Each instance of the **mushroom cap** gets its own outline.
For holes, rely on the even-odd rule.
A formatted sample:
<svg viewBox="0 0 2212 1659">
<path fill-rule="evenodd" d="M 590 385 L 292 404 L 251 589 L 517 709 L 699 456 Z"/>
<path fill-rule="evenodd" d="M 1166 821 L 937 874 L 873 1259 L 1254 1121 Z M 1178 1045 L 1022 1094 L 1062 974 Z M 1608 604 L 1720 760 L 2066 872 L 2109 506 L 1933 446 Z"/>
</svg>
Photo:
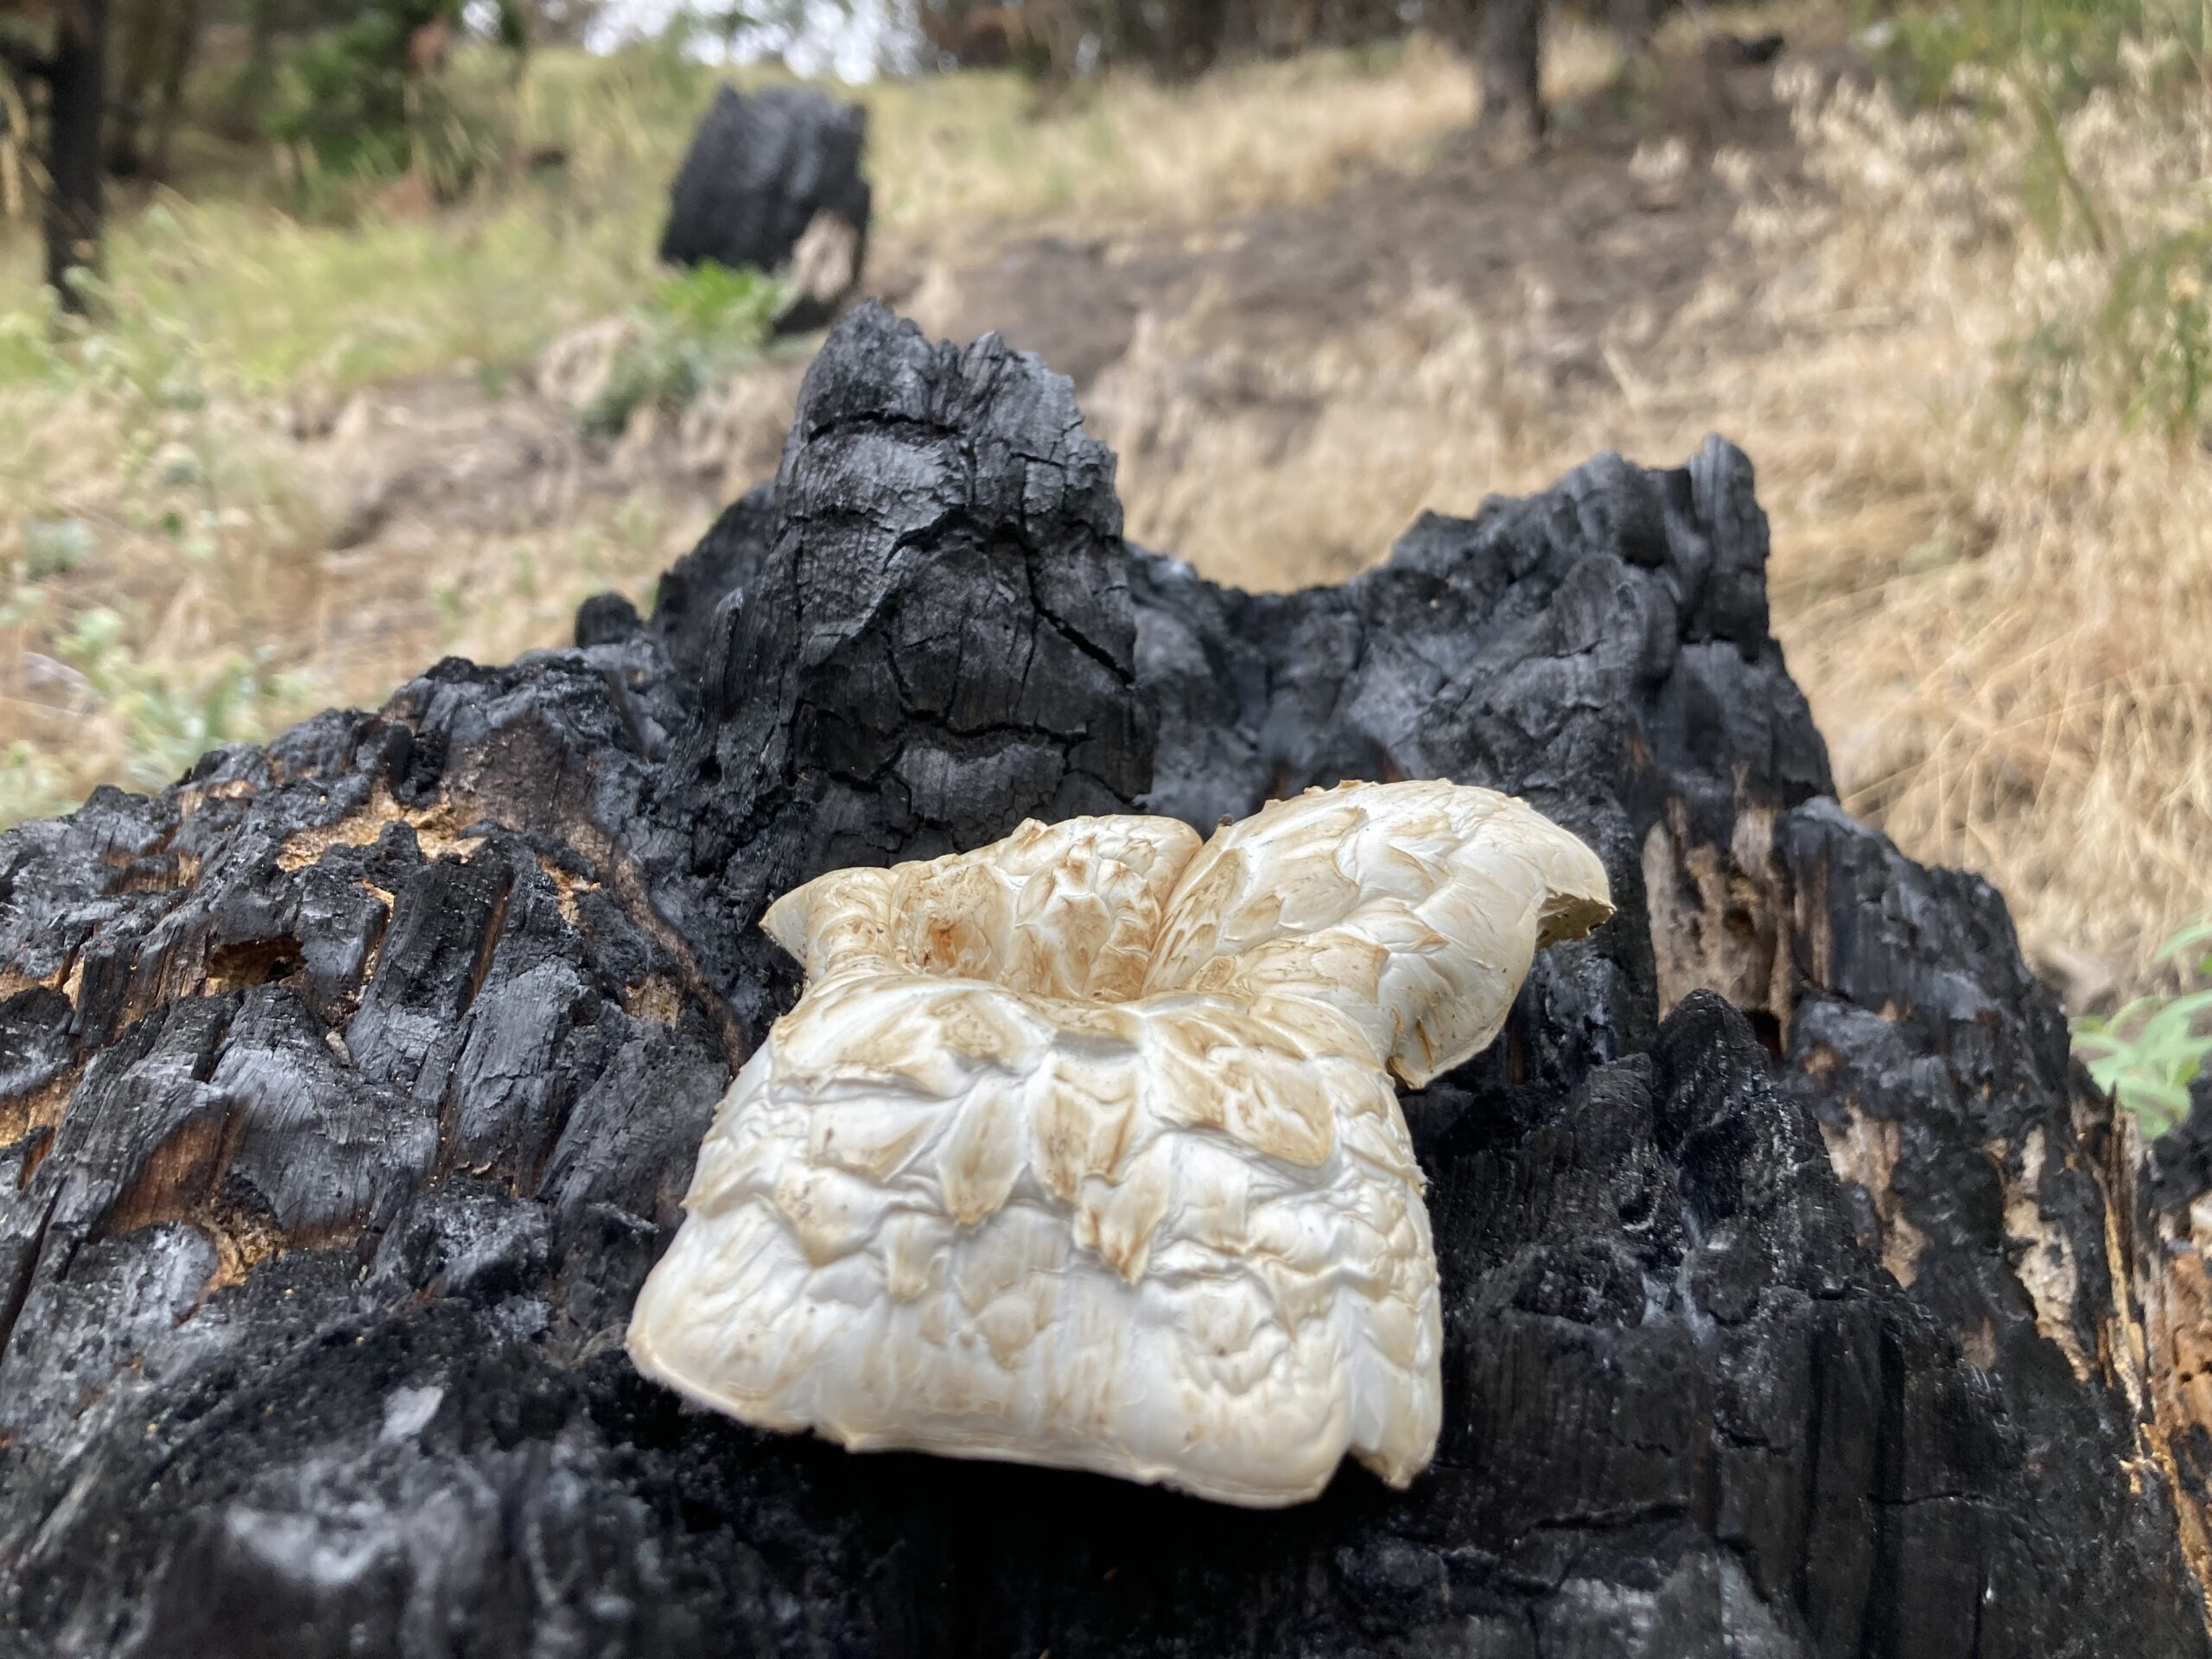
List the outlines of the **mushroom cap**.
<svg viewBox="0 0 2212 1659">
<path fill-rule="evenodd" d="M 1493 1037 L 1541 940 L 1586 930 L 1607 913 L 1604 871 L 1583 846 L 1510 797 L 1440 783 L 1344 786 L 1275 804 L 1205 843 L 1177 821 L 1128 816 L 1025 825 L 994 846 L 924 863 L 829 874 L 780 899 L 763 925 L 807 967 L 808 989 L 740 1072 L 703 1142 L 679 1234 L 639 1297 L 629 1348 L 640 1369 L 703 1402 L 766 1427 L 814 1430 L 855 1449 L 900 1447 L 1093 1470 L 1242 1504 L 1272 1507 L 1318 1495 L 1347 1452 L 1401 1486 L 1428 1463 L 1440 1427 L 1440 1310 L 1421 1179 L 1389 1073 L 1425 1079 Z"/>
<path fill-rule="evenodd" d="M 1584 937 L 1612 913 L 1604 865 L 1589 848 L 1516 798 L 1442 781 L 1314 789 L 1217 832 L 1184 871 L 1153 952 L 1147 991 L 1186 988 L 1249 995 L 1265 988 L 1321 1001 L 1359 1023 L 1389 1069 L 1416 1089 L 1472 1057 L 1497 1037 L 1538 947 Z"/>
</svg>

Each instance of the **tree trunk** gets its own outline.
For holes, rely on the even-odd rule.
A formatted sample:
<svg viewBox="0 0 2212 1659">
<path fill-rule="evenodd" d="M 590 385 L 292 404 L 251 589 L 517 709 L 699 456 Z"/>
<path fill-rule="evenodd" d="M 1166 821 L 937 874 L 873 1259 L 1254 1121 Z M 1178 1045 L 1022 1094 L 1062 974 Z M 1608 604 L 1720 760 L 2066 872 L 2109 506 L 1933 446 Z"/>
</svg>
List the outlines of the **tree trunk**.
<svg viewBox="0 0 2212 1659">
<path fill-rule="evenodd" d="M 1193 79 L 1212 67 L 1224 53 L 1230 18 L 1230 0 L 1184 0 L 1167 9 L 1162 26 L 1156 31 L 1158 44 L 1153 66 L 1157 73 L 1176 79 Z M 1248 30 L 1249 36 L 1257 38 L 1257 29 Z"/>
<path fill-rule="evenodd" d="M 1492 143 L 1526 148 L 1542 140 L 1546 121 L 1541 91 L 1540 57 L 1543 0 L 1472 0 L 1476 6 L 1475 55 L 1481 103 L 1478 130 Z"/>
<path fill-rule="evenodd" d="M 102 226 L 103 118 L 106 103 L 106 54 L 109 0 L 65 0 L 58 13 L 55 47 L 47 73 L 49 97 L 48 168 L 50 182 L 45 215 L 47 276 L 65 310 L 83 311 L 86 299 L 74 273 L 98 270 Z"/>
<path fill-rule="evenodd" d="M 230 81 L 216 115 L 215 126 L 221 136 L 235 142 L 255 142 L 265 137 L 263 127 L 264 104 L 275 90 L 277 43 L 283 22 L 282 0 L 241 0 L 242 18 L 247 41 L 245 60 Z"/>
<path fill-rule="evenodd" d="M 204 0 L 172 0 L 168 54 L 164 60 L 155 117 L 150 171 L 156 180 L 165 180 L 170 175 L 175 135 L 182 110 L 185 85 L 193 61 L 198 53 L 205 22 Z"/>
<path fill-rule="evenodd" d="M 1764 525 L 1745 457 L 1717 439 L 1677 470 L 1598 459 L 1540 496 L 1414 524 L 1383 565 L 1339 588 L 1248 596 L 1123 543 L 1110 455 L 1082 432 L 1068 385 L 993 340 L 952 348 L 865 306 L 839 324 L 808 376 L 779 480 L 736 505 L 664 582 L 650 623 L 613 598 L 585 607 L 577 646 L 496 669 L 443 662 L 373 713 L 327 713 L 263 748 L 220 750 L 158 798 L 100 791 L 70 819 L 0 836 L 0 1625 L 34 1652 L 236 1656 L 372 1653 L 1712 1656 L 2205 1656 L 2201 1456 L 2145 1329 L 2163 1269 L 2134 1240 L 2167 1214 L 2018 953 L 2001 899 L 1974 878 L 1919 868 L 1835 806 L 1824 749 L 1766 626 Z M 844 1452 L 684 1408 L 631 1370 L 621 1337 L 719 1093 L 797 983 L 754 924 L 771 899 L 825 868 L 938 855 L 1039 818 L 1148 806 L 1204 826 L 1313 783 L 1433 775 L 1515 790 L 1600 851 L 1620 913 L 1592 939 L 1543 955 L 1494 1050 L 1403 1103 L 1425 1166 L 1446 1308 L 1446 1429 L 1435 1466 L 1402 1494 L 1351 1468 L 1313 1504 L 1254 1514 L 1071 1472 Z"/>
<path fill-rule="evenodd" d="M 105 124 L 105 167 L 109 174 L 120 178 L 137 177 L 146 170 L 147 161 L 143 140 L 151 91 L 159 74 L 162 40 L 168 30 L 162 0 L 119 0 L 111 42 L 115 67 Z"/>
</svg>

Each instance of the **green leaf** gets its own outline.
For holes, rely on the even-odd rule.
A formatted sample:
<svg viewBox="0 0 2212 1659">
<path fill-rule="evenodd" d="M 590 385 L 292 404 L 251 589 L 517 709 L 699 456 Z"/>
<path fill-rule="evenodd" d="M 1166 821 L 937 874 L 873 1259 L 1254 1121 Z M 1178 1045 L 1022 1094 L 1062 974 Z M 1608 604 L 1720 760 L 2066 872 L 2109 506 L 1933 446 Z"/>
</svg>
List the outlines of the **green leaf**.
<svg viewBox="0 0 2212 1659">
<path fill-rule="evenodd" d="M 2196 947 L 2212 944 L 2212 916 L 2201 918 L 2184 926 L 2166 940 L 2156 953 L 2156 960 L 2164 963 Z"/>
<path fill-rule="evenodd" d="M 2123 1081 L 2118 1091 L 2123 1105 L 2140 1115 L 2161 1116 L 2168 1122 L 2177 1122 L 2186 1116 L 2190 1108 L 2190 1097 L 2186 1088 L 2153 1079 L 2133 1078 Z"/>
</svg>

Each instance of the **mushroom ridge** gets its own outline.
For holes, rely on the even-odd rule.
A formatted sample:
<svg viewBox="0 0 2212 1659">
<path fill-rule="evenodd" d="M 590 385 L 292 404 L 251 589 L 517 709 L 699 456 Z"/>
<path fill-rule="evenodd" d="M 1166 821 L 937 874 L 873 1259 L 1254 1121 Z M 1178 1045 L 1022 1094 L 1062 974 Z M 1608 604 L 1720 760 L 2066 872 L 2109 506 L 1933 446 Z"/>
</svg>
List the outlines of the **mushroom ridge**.
<svg viewBox="0 0 2212 1659">
<path fill-rule="evenodd" d="M 1314 789 L 1199 839 L 1179 821 L 1133 815 L 1024 824 L 998 843 L 923 863 L 830 873 L 783 896 L 762 925 L 805 967 L 807 988 L 735 1077 L 702 1143 L 679 1232 L 638 1298 L 628 1347 L 640 1370 L 697 1401 L 766 1428 L 812 1429 L 855 1450 L 899 1448 L 1086 1469 L 1261 1508 L 1317 1496 L 1346 1452 L 1400 1487 L 1427 1465 L 1441 1425 L 1441 1313 L 1421 1180 L 1391 1075 L 1418 1085 L 1479 1051 L 1499 1030 L 1539 946 L 1585 934 L 1611 913 L 1604 868 L 1585 845 L 1512 797 L 1445 782 Z"/>
</svg>

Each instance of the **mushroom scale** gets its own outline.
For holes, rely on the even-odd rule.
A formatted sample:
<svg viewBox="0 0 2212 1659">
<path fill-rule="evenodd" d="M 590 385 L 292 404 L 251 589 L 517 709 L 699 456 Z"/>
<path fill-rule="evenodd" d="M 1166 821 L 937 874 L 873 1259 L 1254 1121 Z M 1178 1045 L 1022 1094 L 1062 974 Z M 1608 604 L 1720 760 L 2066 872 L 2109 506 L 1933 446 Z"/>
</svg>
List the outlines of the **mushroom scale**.
<svg viewBox="0 0 2212 1659">
<path fill-rule="evenodd" d="M 1346 1452 L 1402 1487 L 1431 1460 L 1441 1422 L 1441 1316 L 1423 1185 L 1391 1074 L 1418 1086 L 1494 1039 L 1540 945 L 1585 935 L 1611 912 L 1604 868 L 1587 847 L 1513 797 L 1441 782 L 1315 789 L 1221 830 L 1205 843 L 1178 820 L 1131 816 L 1027 823 L 993 846 L 923 863 L 830 873 L 784 896 L 762 925 L 806 968 L 807 989 L 736 1077 L 704 1139 L 677 1236 L 640 1292 L 627 1343 L 639 1370 L 699 1402 L 766 1428 L 812 1430 L 855 1450 L 900 1448 L 1090 1470 L 1253 1508 L 1316 1497 Z"/>
</svg>

